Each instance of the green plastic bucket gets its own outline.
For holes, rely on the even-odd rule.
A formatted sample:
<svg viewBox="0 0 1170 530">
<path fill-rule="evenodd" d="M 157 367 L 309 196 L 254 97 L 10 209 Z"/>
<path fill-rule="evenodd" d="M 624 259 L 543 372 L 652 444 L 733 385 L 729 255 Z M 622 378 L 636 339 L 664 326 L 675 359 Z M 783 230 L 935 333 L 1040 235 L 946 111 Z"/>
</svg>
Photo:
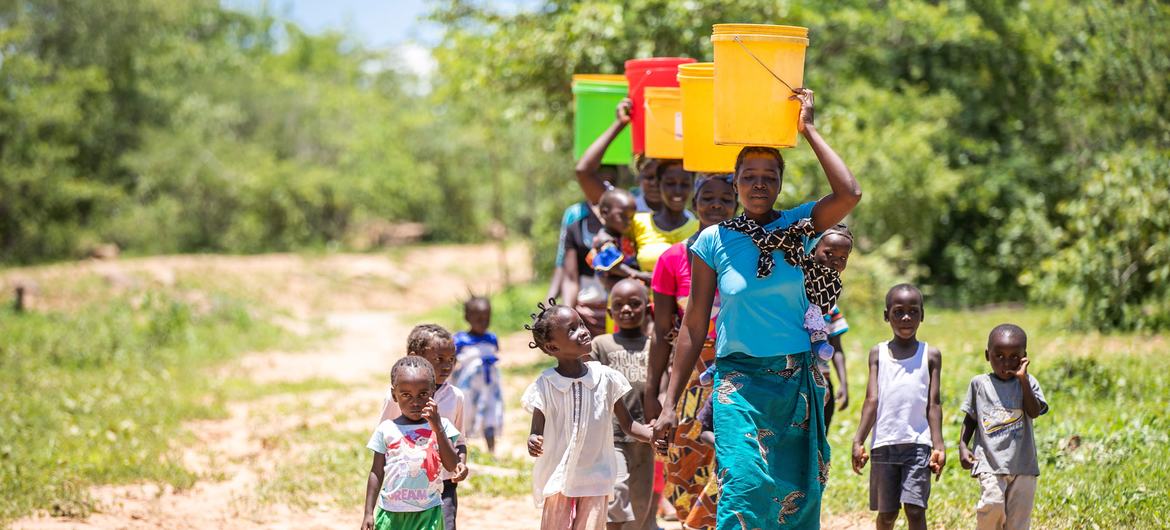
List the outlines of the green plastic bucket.
<svg viewBox="0 0 1170 530">
<path fill-rule="evenodd" d="M 573 76 L 572 89 L 575 103 L 574 124 L 574 158 L 579 160 L 587 148 L 612 125 L 616 117 L 615 110 L 620 101 L 627 96 L 628 84 L 624 77 L 619 75 L 581 74 Z M 632 162 L 632 145 L 630 128 L 626 126 L 610 145 L 602 159 L 602 164 L 627 165 Z"/>
</svg>

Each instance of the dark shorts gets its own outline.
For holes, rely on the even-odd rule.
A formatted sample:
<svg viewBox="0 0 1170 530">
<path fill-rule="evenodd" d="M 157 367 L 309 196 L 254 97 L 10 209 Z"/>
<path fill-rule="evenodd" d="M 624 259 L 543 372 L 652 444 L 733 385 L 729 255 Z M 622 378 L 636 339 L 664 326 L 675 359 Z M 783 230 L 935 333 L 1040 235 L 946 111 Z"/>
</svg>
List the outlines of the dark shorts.
<svg viewBox="0 0 1170 530">
<path fill-rule="evenodd" d="M 894 444 L 873 449 L 870 461 L 870 510 L 887 513 L 900 511 L 904 503 L 926 508 L 931 488 L 929 462 L 931 446 L 919 444 Z"/>
<path fill-rule="evenodd" d="M 457 483 L 450 480 L 443 480 L 443 490 L 441 495 L 442 503 L 442 512 L 446 530 L 456 530 L 456 518 L 458 502 L 457 497 Z"/>
</svg>

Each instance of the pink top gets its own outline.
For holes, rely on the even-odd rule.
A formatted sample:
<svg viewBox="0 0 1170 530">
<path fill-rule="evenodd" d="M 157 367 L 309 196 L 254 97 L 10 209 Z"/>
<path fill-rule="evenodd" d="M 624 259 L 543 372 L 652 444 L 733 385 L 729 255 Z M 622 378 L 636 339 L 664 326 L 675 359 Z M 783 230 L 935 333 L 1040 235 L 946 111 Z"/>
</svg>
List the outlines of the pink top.
<svg viewBox="0 0 1170 530">
<path fill-rule="evenodd" d="M 691 288 L 691 271 L 690 258 L 686 241 L 673 245 L 660 256 L 654 269 L 651 283 L 652 291 L 677 298 L 678 314 L 682 316 L 686 308 Z M 711 323 L 709 327 L 708 339 L 715 340 L 715 323 L 719 310 L 719 296 L 716 290 L 711 316 Z"/>
</svg>

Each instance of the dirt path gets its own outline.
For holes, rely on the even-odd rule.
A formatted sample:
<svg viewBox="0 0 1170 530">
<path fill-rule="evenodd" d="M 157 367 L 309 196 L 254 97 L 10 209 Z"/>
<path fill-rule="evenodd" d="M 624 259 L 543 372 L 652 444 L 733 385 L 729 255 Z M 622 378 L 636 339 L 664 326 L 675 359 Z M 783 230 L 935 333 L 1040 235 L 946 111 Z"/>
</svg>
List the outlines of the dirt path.
<svg viewBox="0 0 1170 530">
<path fill-rule="evenodd" d="M 527 249 L 514 246 L 503 259 L 494 246 L 440 246 L 415 249 L 391 256 L 361 254 L 318 257 L 275 255 L 250 257 L 180 256 L 50 267 L 24 272 L 34 280 L 76 271 L 101 276 L 113 290 L 145 282 L 161 285 L 213 282 L 261 293 L 271 305 L 291 315 L 285 324 L 293 333 L 304 333 L 315 324 L 329 328 L 332 337 L 319 348 L 305 352 L 267 351 L 247 355 L 209 375 L 243 374 L 258 385 L 288 382 L 290 390 L 228 404 L 228 418 L 187 423 L 195 442 L 181 446 L 184 464 L 201 477 L 192 487 L 180 490 L 148 483 L 93 488 L 96 512 L 83 521 L 37 515 L 13 523 L 17 529 L 262 529 L 352 529 L 360 526 L 364 468 L 340 473 L 343 484 L 316 484 L 310 468 L 307 475 L 290 479 L 281 475 L 280 463 L 353 450 L 375 422 L 389 367 L 400 352 L 410 325 L 408 315 L 457 301 L 471 289 L 480 292 L 500 289 L 506 276 L 513 282 L 531 279 Z M 540 515 L 527 495 L 461 497 L 460 523 L 476 530 L 537 529 Z M 496 453 L 526 460 L 524 445 L 529 416 L 514 405 L 508 409 L 505 430 Z M 527 348 L 528 336 L 515 333 L 502 336 L 502 366 L 529 367 L 545 358 Z M 505 397 L 511 404 L 532 378 L 525 373 L 506 377 Z M 825 528 L 868 528 L 868 515 L 827 519 Z M 51 290 L 52 282 L 47 281 L 38 303 L 49 308 L 72 303 Z M 294 384 L 321 380 L 337 382 L 331 389 L 297 391 Z M 300 502 L 285 502 L 289 490 L 299 490 Z M 501 262 L 510 264 L 506 274 L 498 269 Z M 339 503 L 330 491 L 346 496 Z"/>
<path fill-rule="evenodd" d="M 261 528 L 352 529 L 360 525 L 361 509 L 339 509 L 323 495 L 321 501 L 307 506 L 290 506 L 266 496 L 274 449 L 303 453 L 321 448 L 311 440 L 298 440 L 298 433 L 325 430 L 365 432 L 376 419 L 386 375 L 410 328 L 405 315 L 456 302 L 471 289 L 481 293 L 500 289 L 504 282 L 500 254 L 491 246 L 438 246 L 416 249 L 399 256 L 346 255 L 317 258 L 283 255 L 250 257 L 180 256 L 48 267 L 23 274 L 28 278 L 50 278 L 66 267 L 101 276 L 114 288 L 144 281 L 172 284 L 193 273 L 201 277 L 227 275 L 222 282 L 238 281 L 242 288 L 253 289 L 261 277 L 269 301 L 295 316 L 287 325 L 294 331 L 306 328 L 311 320 L 320 320 L 334 335 L 325 345 L 309 352 L 257 352 L 220 369 L 226 373 L 243 373 L 258 384 L 329 380 L 344 384 L 344 390 L 278 393 L 254 400 L 229 403 L 227 419 L 187 423 L 197 442 L 182 447 L 184 464 L 203 478 L 183 491 L 151 484 L 95 487 L 91 492 L 98 511 L 82 521 L 37 515 L 13 523 L 17 529 L 101 528 L 106 529 L 193 528 L 252 529 Z M 466 502 L 460 518 L 475 528 L 526 528 L 540 517 L 527 498 Z M 531 279 L 526 247 L 512 247 L 506 256 L 508 280 L 515 282 Z M 46 307 L 70 304 L 48 289 L 37 302 Z M 358 504 L 364 493 L 360 472 L 353 475 L 351 491 Z"/>
</svg>

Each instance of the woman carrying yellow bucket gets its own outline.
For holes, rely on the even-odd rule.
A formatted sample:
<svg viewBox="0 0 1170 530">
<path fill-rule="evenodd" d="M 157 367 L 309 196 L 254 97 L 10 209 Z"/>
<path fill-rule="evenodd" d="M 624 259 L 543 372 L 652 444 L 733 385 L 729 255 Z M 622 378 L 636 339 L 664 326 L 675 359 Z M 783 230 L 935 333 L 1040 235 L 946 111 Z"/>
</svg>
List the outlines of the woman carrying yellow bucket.
<svg viewBox="0 0 1170 530">
<path fill-rule="evenodd" d="M 717 335 L 713 408 L 718 481 L 721 486 L 717 518 L 718 530 L 749 528 L 819 528 L 820 507 L 830 459 L 823 409 L 825 386 L 803 325 L 809 302 L 803 286 L 804 276 L 800 268 L 786 261 L 783 245 L 790 230 L 803 227 L 796 222 L 810 217 L 814 232 L 822 232 L 844 219 L 861 200 L 861 187 L 842 160 L 818 133 L 813 122 L 813 92 L 799 87 L 788 96 L 800 105 L 796 129 L 811 146 L 825 173 L 832 192 L 818 200 L 780 211 L 773 210 L 783 184 L 783 158 L 775 147 L 745 146 L 736 161 L 735 184 L 743 214 L 703 230 L 692 245 L 691 290 L 683 325 L 676 340 L 672 372 L 664 401 L 676 404 L 690 377 L 707 336 L 713 301 L 718 292 L 721 307 L 716 318 Z M 675 407 L 665 407 L 654 424 L 655 441 L 668 441 L 678 424 Z"/>
</svg>

